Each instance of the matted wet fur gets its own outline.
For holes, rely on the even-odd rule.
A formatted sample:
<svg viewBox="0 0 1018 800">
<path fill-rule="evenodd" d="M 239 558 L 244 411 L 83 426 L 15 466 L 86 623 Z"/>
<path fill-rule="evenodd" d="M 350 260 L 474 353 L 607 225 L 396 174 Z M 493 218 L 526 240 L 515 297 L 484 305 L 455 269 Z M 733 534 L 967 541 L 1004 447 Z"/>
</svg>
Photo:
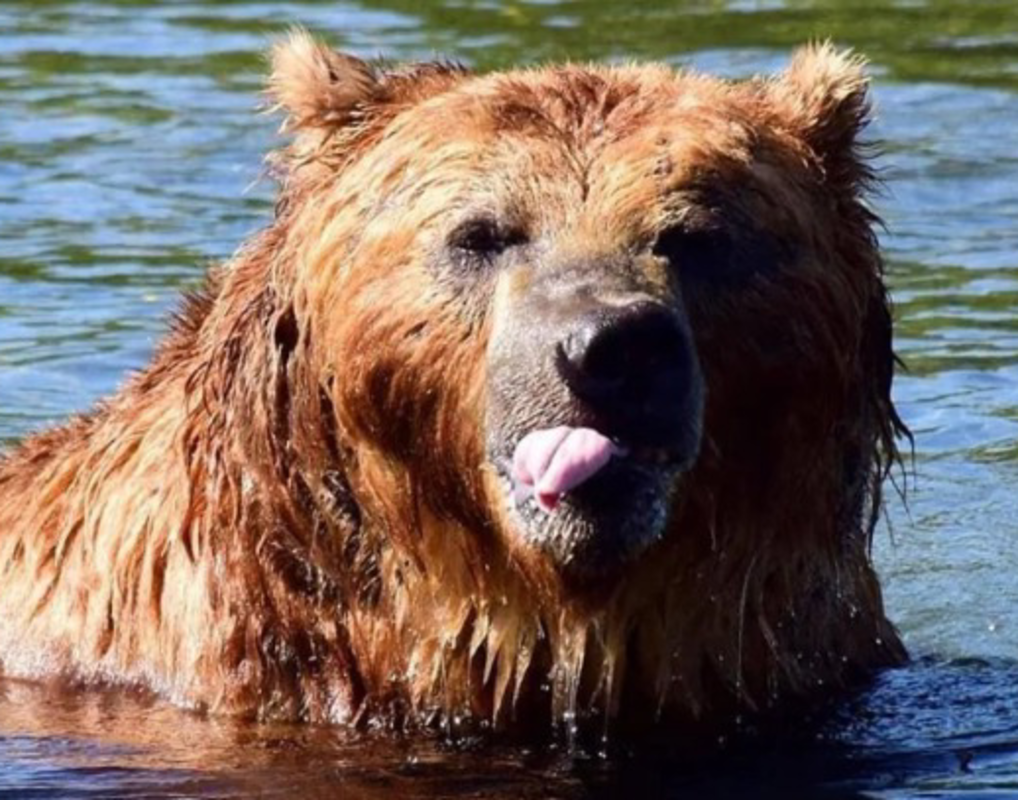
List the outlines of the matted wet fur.
<svg viewBox="0 0 1018 800">
<path fill-rule="evenodd" d="M 662 66 L 553 66 L 478 77 L 447 63 L 387 70 L 338 54 L 297 33 L 274 50 L 270 89 L 294 141 L 271 159 L 282 183 L 275 219 L 186 300 L 152 363 L 91 413 L 28 439 L 0 461 L 0 661 L 6 675 L 139 683 L 196 708 L 268 718 L 413 725 L 460 718 L 542 730 L 566 720 L 665 729 L 824 698 L 905 654 L 884 610 L 868 550 L 900 424 L 891 402 L 891 326 L 871 213 L 862 199 L 873 178 L 856 140 L 869 112 L 861 60 L 826 46 L 805 47 L 782 75 L 734 83 Z M 573 576 L 571 552 L 557 559 L 525 536 L 492 453 L 492 429 L 520 432 L 521 413 L 541 424 L 556 423 L 566 393 L 544 373 L 537 317 L 505 332 L 535 280 L 563 266 L 629 276 L 685 320 L 704 387 L 695 464 L 674 474 L 660 532 L 610 564 L 595 561 Z M 495 340 L 512 357 L 538 359 L 493 383 Z M 713 246 L 695 238 L 698 224 L 731 237 L 721 266 Z"/>
</svg>

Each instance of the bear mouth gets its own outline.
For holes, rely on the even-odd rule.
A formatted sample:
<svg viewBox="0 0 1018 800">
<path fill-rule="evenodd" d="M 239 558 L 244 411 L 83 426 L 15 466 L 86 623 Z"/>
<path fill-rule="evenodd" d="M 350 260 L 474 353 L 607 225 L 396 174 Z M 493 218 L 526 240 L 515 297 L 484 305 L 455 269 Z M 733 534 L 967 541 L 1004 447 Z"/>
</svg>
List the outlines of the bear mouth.
<svg viewBox="0 0 1018 800">
<path fill-rule="evenodd" d="M 585 582 L 616 573 L 664 536 L 674 488 L 680 475 L 689 469 L 696 455 L 660 447 L 629 445 L 593 429 L 566 425 L 529 432 L 517 441 L 511 458 L 494 458 L 515 533 L 524 545 L 546 554 L 564 577 Z"/>
</svg>

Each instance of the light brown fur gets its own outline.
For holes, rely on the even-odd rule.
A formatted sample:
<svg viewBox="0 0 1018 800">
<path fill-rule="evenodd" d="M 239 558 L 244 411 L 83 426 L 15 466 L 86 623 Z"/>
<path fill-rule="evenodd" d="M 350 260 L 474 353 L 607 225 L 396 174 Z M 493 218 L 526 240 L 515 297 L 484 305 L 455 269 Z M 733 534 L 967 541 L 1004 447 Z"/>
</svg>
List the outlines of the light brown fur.
<svg viewBox="0 0 1018 800">
<path fill-rule="evenodd" d="M 871 178 L 854 142 L 868 109 L 861 64 L 824 46 L 801 50 L 788 72 L 776 79 L 731 83 L 657 66 L 553 67 L 477 78 L 446 64 L 385 72 L 329 51 L 299 33 L 275 51 L 271 93 L 286 112 L 293 144 L 273 158 L 283 183 L 275 219 L 189 298 L 151 364 L 91 414 L 31 438 L 0 460 L 0 660 L 5 674 L 137 683 L 214 712 L 334 722 L 468 718 L 539 726 L 580 714 L 643 725 L 704 721 L 826 695 L 904 654 L 883 607 L 867 551 L 899 425 L 890 400 L 890 325 L 870 215 L 861 200 Z M 593 592 L 572 589 L 543 558 L 514 539 L 483 444 L 486 346 L 503 310 L 528 283 L 527 270 L 502 278 L 484 306 L 435 277 L 426 234 L 458 208 L 510 198 L 535 230 L 556 230 L 559 249 L 584 258 L 647 242 L 705 176 L 731 194 L 740 213 L 795 249 L 794 264 L 750 301 L 707 297 L 690 311 L 708 391 L 702 455 L 676 488 L 668 536 L 622 575 Z M 648 280 L 668 281 L 654 260 L 646 262 Z"/>
</svg>

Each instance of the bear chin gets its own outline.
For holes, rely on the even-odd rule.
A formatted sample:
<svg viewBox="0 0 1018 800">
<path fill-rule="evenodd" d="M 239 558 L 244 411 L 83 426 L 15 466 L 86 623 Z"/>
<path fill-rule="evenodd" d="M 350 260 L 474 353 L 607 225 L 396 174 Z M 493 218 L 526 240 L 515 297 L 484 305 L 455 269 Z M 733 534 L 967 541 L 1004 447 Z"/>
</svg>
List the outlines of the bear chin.
<svg viewBox="0 0 1018 800">
<path fill-rule="evenodd" d="M 505 468 L 498 468 L 513 535 L 523 547 L 548 559 L 562 579 L 576 588 L 619 578 L 622 572 L 664 536 L 674 492 L 687 465 L 676 463 L 662 463 L 628 457 L 616 459 L 587 481 L 564 494 L 552 510 L 543 508 L 532 493 L 523 494 L 515 488 Z"/>
</svg>

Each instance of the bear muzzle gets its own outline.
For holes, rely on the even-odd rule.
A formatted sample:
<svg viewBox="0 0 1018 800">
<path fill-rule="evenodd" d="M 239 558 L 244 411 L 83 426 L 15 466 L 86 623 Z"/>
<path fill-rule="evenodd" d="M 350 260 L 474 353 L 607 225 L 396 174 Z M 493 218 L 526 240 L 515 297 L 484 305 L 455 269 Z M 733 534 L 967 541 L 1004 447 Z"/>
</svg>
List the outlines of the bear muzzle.
<svg viewBox="0 0 1018 800">
<path fill-rule="evenodd" d="M 546 553 L 565 576 L 586 581 L 618 571 L 663 535 L 677 478 L 693 466 L 700 448 L 705 387 L 689 325 L 680 309 L 640 293 L 606 298 L 587 288 L 575 292 L 541 297 L 533 324 L 509 326 L 508 341 L 496 346 L 490 372 L 489 457 L 502 478 L 510 518 L 524 543 Z"/>
</svg>

